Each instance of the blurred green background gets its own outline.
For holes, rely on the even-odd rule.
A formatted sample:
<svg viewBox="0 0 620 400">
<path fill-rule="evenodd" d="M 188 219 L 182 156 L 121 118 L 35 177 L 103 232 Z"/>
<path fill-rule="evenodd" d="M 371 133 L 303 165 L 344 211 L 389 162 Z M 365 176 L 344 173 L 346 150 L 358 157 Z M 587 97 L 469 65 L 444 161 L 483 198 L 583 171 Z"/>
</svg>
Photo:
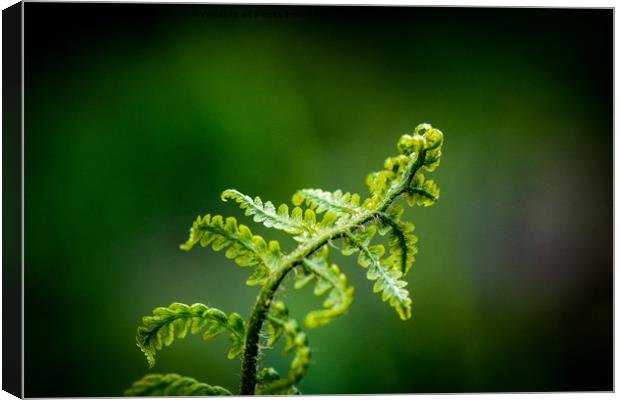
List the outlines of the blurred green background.
<svg viewBox="0 0 620 400">
<path fill-rule="evenodd" d="M 279 203 L 288 201 L 297 188 L 310 187 L 366 193 L 365 176 L 393 154 L 398 136 L 427 121 L 443 131 L 446 139 L 442 166 L 432 175 L 441 187 L 441 199 L 434 207 L 409 209 L 405 217 L 416 224 L 420 251 L 408 279 L 414 303 L 413 318 L 403 323 L 373 290 L 354 258 L 335 258 L 356 288 L 355 302 L 347 315 L 327 327 L 308 331 L 314 362 L 299 388 L 306 394 L 525 391 L 612 390 L 613 257 L 612 252 L 612 10 L 352 7 L 306 7 L 73 4 L 26 3 L 25 134 L 25 396 L 116 396 L 149 370 L 133 338 L 141 317 L 170 302 L 199 302 L 247 317 L 258 291 L 243 284 L 250 272 L 225 259 L 224 254 L 198 248 L 188 253 L 178 250 L 195 216 L 209 212 L 242 217 L 235 205 L 220 202 L 219 193 L 229 187 Z M 226 360 L 226 337 L 207 343 L 193 336 L 161 351 L 154 372 L 175 372 L 237 391 L 240 362 Z M 309 289 L 295 290 L 290 287 L 283 294 L 296 317 L 321 304 Z M 283 372 L 290 361 L 278 347 L 263 359 Z M 293 242 L 250 223 L 254 231 L 291 249 Z"/>
</svg>

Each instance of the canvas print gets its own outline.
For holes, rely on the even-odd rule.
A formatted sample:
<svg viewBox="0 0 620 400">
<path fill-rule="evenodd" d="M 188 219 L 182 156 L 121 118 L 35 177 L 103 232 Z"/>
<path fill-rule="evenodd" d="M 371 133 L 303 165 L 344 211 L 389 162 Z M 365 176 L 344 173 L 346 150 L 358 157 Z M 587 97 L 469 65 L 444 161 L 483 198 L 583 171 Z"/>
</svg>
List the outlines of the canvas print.
<svg viewBox="0 0 620 400">
<path fill-rule="evenodd" d="M 204 4 L 23 3 L 23 277 L 23 377 L 24 397 L 69 397 L 378 394 L 613 391 L 613 9 L 248 5 Z"/>
</svg>

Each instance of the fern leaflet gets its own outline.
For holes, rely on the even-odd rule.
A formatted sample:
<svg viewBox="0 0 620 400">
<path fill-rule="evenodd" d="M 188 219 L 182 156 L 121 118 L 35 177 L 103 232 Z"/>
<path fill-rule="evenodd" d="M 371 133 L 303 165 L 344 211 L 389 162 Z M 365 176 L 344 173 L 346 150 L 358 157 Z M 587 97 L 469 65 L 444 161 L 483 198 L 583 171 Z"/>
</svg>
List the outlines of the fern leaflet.
<svg viewBox="0 0 620 400">
<path fill-rule="evenodd" d="M 312 228 L 310 225 L 304 223 L 303 209 L 297 207 L 293 209 L 292 215 L 289 215 L 289 207 L 285 204 L 281 204 L 276 211 L 274 204 L 269 201 L 263 203 L 259 197 L 252 198 L 234 189 L 230 189 L 223 192 L 221 197 L 224 202 L 230 199 L 235 200 L 245 212 L 245 216 L 254 216 L 254 222 L 261 223 L 268 228 L 273 228 L 284 231 L 290 234 L 299 235 Z M 312 220 L 311 215 L 305 219 Z"/>
<path fill-rule="evenodd" d="M 235 359 L 243 350 L 245 335 L 245 323 L 242 317 L 235 313 L 228 315 L 217 309 L 208 307 L 199 303 L 190 306 L 180 303 L 173 303 L 167 307 L 159 307 L 153 310 L 154 315 L 144 317 L 142 325 L 138 329 L 136 339 L 138 346 L 146 356 L 150 367 L 154 366 L 156 352 L 166 346 L 170 346 L 176 338 L 185 338 L 188 332 L 198 334 L 204 327 L 203 339 L 208 340 L 225 332 L 230 331 L 230 349 L 228 353 L 228 359 Z"/>
<path fill-rule="evenodd" d="M 208 214 L 203 217 L 198 217 L 190 229 L 190 237 L 180 248 L 184 250 L 190 250 L 198 242 L 203 248 L 212 245 L 213 250 L 217 251 L 227 248 L 226 257 L 233 260 L 240 266 L 258 266 L 258 270 L 248 280 L 249 285 L 263 284 L 270 270 L 274 269 L 281 261 L 282 255 L 279 243 L 273 239 L 268 245 L 261 236 L 253 235 L 250 229 L 244 225 L 238 225 L 235 217 L 228 217 L 225 222 L 221 216 L 217 215 L 212 217 Z"/>
<path fill-rule="evenodd" d="M 425 180 L 424 174 L 418 173 L 414 179 L 410 188 L 408 188 L 405 197 L 409 206 L 419 205 L 420 206 L 432 206 L 439 199 L 440 191 L 436 183 L 432 180 Z"/>
<path fill-rule="evenodd" d="M 259 197 L 252 198 L 237 191 L 230 188 L 222 193 L 222 200 L 234 199 L 245 212 L 245 216 L 253 216 L 253 220 L 264 225 L 269 228 L 273 228 L 284 231 L 290 234 L 294 235 L 294 239 L 301 242 L 319 233 L 325 229 L 333 226 L 336 220 L 336 216 L 331 213 L 326 214 L 321 222 L 317 224 L 317 220 L 315 211 L 311 209 L 304 210 L 299 207 L 294 207 L 289 216 L 289 207 L 285 204 L 281 204 L 276 211 L 274 204 L 269 201 L 263 203 Z"/>
<path fill-rule="evenodd" d="M 296 275 L 295 288 L 301 288 L 311 281 L 316 279 L 316 284 L 314 290 L 314 294 L 318 296 L 328 293 L 327 299 L 322 303 L 325 309 L 311 312 L 305 318 L 304 323 L 308 328 L 313 328 L 325 325 L 346 312 L 353 300 L 354 287 L 348 286 L 346 277 L 335 264 L 329 264 L 328 259 L 328 247 L 324 246 L 318 256 L 304 259 L 302 264 L 296 270 Z"/>
<path fill-rule="evenodd" d="M 379 228 L 379 233 L 383 235 L 390 233 L 388 243 L 388 247 L 391 254 L 387 261 L 387 265 L 391 264 L 405 275 L 411 268 L 415 260 L 414 256 L 417 252 L 417 237 L 412 233 L 416 227 L 412 224 L 407 222 L 403 222 L 400 218 L 403 212 L 402 206 L 398 205 L 394 205 L 388 212 L 379 214 L 380 221 Z"/>
<path fill-rule="evenodd" d="M 275 339 L 270 338 L 270 343 L 274 343 L 283 333 L 285 337 L 285 347 L 284 351 L 288 353 L 295 349 L 296 353 L 292 361 L 289 373 L 283 378 L 266 380 L 258 387 L 257 394 L 287 394 L 291 389 L 304 375 L 310 363 L 310 351 L 306 334 L 302 332 L 297 321 L 288 317 L 288 309 L 282 301 L 274 301 L 272 307 L 272 311 L 267 317 L 268 326 L 271 332 L 277 332 Z"/>
<path fill-rule="evenodd" d="M 349 217 L 363 212 L 364 211 L 360 206 L 360 196 L 357 194 L 343 193 L 339 190 L 332 193 L 318 189 L 304 189 L 297 192 L 293 197 L 293 203 L 298 206 L 304 203 L 313 208 L 319 214 L 329 210 L 334 213 L 339 217 Z"/>
<path fill-rule="evenodd" d="M 226 389 L 219 386 L 212 386 L 208 384 L 199 382 L 192 378 L 188 377 L 183 377 L 177 374 L 148 374 L 141 379 L 133 383 L 131 387 L 124 392 L 124 396 L 210 396 L 233 395 Z"/>
<path fill-rule="evenodd" d="M 408 283 L 400 279 L 403 274 L 399 269 L 391 268 L 381 259 L 385 252 L 383 245 L 368 245 L 376 230 L 374 226 L 364 228 L 360 234 L 348 233 L 343 250 L 343 254 L 348 255 L 355 251 L 355 249 L 360 251 L 358 262 L 361 266 L 368 269 L 367 276 L 368 280 L 376 281 L 373 290 L 375 293 L 382 292 L 382 300 L 388 302 L 397 312 L 401 319 L 405 320 L 411 317 L 411 300 L 409 297 L 409 292 L 404 288 Z"/>
<path fill-rule="evenodd" d="M 302 394 L 297 387 L 293 385 L 287 388 L 276 390 L 273 388 L 269 388 L 270 385 L 281 379 L 279 374 L 274 368 L 268 367 L 270 368 L 263 368 L 257 377 L 258 387 L 257 392 L 261 394 L 272 395 L 300 395 Z"/>
</svg>

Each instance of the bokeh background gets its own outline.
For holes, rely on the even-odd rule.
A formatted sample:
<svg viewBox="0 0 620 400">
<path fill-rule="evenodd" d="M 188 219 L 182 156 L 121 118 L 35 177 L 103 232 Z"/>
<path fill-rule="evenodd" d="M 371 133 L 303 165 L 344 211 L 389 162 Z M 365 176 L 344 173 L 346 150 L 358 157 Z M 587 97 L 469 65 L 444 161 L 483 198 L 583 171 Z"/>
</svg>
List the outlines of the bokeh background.
<svg viewBox="0 0 620 400">
<path fill-rule="evenodd" d="M 434 207 L 409 209 L 405 217 L 416 224 L 420 250 L 409 278 L 414 304 L 413 319 L 403 322 L 373 291 L 353 258 L 337 260 L 356 289 L 355 302 L 347 315 L 326 327 L 308 332 L 315 362 L 299 387 L 306 394 L 612 390 L 613 255 L 612 250 L 612 10 L 441 8 L 63 4 L 25 3 L 25 133 L 25 396 L 116 396 L 148 371 L 146 361 L 133 341 L 141 316 L 172 302 L 200 302 L 247 316 L 259 289 L 244 286 L 249 272 L 210 250 L 179 251 L 195 215 L 211 212 L 244 218 L 233 204 L 219 202 L 219 193 L 230 187 L 277 202 L 288 202 L 296 189 L 310 187 L 366 193 L 365 174 L 381 168 L 384 158 L 394 153 L 397 139 L 421 122 L 430 122 L 446 134 L 443 165 L 433 174 L 442 189 L 440 202 Z M 192 336 L 160 352 L 154 372 L 174 372 L 237 390 L 240 362 L 226 360 L 227 337 L 206 343 Z M 295 316 L 321 304 L 308 290 L 290 289 L 283 293 Z M 263 358 L 282 372 L 290 361 L 277 348 Z M 290 248 L 294 242 L 258 226 L 253 230 Z"/>
</svg>

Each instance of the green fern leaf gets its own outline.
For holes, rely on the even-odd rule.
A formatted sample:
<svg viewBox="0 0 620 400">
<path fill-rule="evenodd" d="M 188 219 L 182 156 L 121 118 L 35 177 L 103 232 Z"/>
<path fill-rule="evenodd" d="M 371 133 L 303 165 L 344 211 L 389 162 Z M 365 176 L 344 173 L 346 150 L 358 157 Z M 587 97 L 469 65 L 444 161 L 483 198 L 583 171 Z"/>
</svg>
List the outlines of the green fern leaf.
<svg viewBox="0 0 620 400">
<path fill-rule="evenodd" d="M 239 314 L 234 313 L 229 315 L 228 322 L 228 328 L 231 333 L 230 339 L 231 343 L 230 346 L 231 346 L 227 356 L 229 359 L 233 359 L 240 355 L 243 351 L 244 346 L 244 342 L 246 334 L 246 329 L 245 322 Z"/>
<path fill-rule="evenodd" d="M 133 383 L 131 387 L 124 392 L 124 396 L 129 396 L 133 397 L 142 396 L 220 396 L 225 395 L 229 396 L 233 394 L 223 387 L 217 386 L 212 386 L 208 384 L 199 382 L 194 379 L 189 377 L 185 377 L 175 374 L 148 374 L 141 379 Z"/>
<path fill-rule="evenodd" d="M 302 218 L 303 210 L 300 208 L 295 208 L 290 216 L 289 213 L 289 207 L 285 204 L 280 205 L 277 210 L 273 204 L 269 201 L 263 203 L 259 197 L 252 198 L 234 189 L 224 190 L 221 197 L 224 202 L 230 199 L 236 201 L 245 212 L 245 216 L 253 216 L 254 221 L 262 224 L 269 228 L 273 228 L 284 231 L 293 235 L 300 235 L 312 228 L 303 223 L 304 219 Z"/>
<path fill-rule="evenodd" d="M 418 251 L 416 246 L 417 238 L 413 233 L 415 226 L 410 223 L 401 221 L 400 216 L 402 213 L 402 206 L 396 205 L 387 213 L 380 213 L 379 233 L 383 235 L 390 233 L 388 241 L 388 246 L 390 253 L 390 257 L 386 260 L 386 264 L 390 265 L 399 270 L 405 275 L 411 268 L 415 260 L 414 256 Z"/>
<path fill-rule="evenodd" d="M 285 337 L 285 352 L 290 352 L 296 350 L 289 373 L 283 378 L 264 381 L 257 389 L 257 394 L 283 394 L 287 393 L 293 389 L 295 384 L 303 377 L 310 363 L 310 350 L 306 334 L 302 332 L 298 324 L 295 320 L 288 317 L 288 310 L 282 301 L 274 301 L 272 305 L 272 312 L 267 315 L 268 326 L 272 327 L 271 329 L 280 332 L 278 339 L 283 333 Z M 269 374 L 273 378 L 274 374 Z M 274 343 L 277 339 L 271 341 Z"/>
<path fill-rule="evenodd" d="M 412 135 L 405 134 L 399 139 L 398 148 L 400 155 L 387 158 L 384 163 L 384 169 L 380 171 L 369 174 L 366 182 L 372 197 L 363 203 L 367 209 L 373 209 L 383 200 L 392 189 L 398 188 L 404 178 L 415 179 L 420 174 L 415 167 L 422 167 L 429 172 L 434 170 L 439 166 L 441 155 L 441 148 L 443 144 L 443 133 L 428 124 L 420 124 L 415 129 Z M 421 187 L 410 189 L 422 195 L 426 194 L 420 190 L 430 193 L 423 205 L 431 205 L 438 197 L 438 191 L 435 191 L 436 187 L 432 188 L 425 188 Z M 418 204 L 412 198 L 409 204 Z"/>
<path fill-rule="evenodd" d="M 279 242 L 271 240 L 268 245 L 263 238 L 257 235 L 253 235 L 250 229 L 244 225 L 237 225 L 236 219 L 232 217 L 227 218 L 224 223 L 223 217 L 217 215 L 212 217 L 208 214 L 203 217 L 198 217 L 191 227 L 189 240 L 180 247 L 184 250 L 189 250 L 198 242 L 203 248 L 212 245 L 213 250 L 217 251 L 227 248 L 226 257 L 233 260 L 242 267 L 264 265 L 270 269 L 275 268 L 282 258 Z"/>
<path fill-rule="evenodd" d="M 424 175 L 419 172 L 414 179 L 411 186 L 405 194 L 405 197 L 409 206 L 419 205 L 420 206 L 430 206 L 436 203 L 440 195 L 440 190 L 437 185 L 433 180 L 425 180 Z"/>
<path fill-rule="evenodd" d="M 244 209 L 247 216 L 253 216 L 254 221 L 262 224 L 269 228 L 273 228 L 284 231 L 293 235 L 295 240 L 302 242 L 334 225 L 337 219 L 335 213 L 327 213 L 321 222 L 317 224 L 316 212 L 312 209 L 306 209 L 305 211 L 299 207 L 294 207 L 290 214 L 288 206 L 285 204 L 280 205 L 277 210 L 273 204 L 269 201 L 263 203 L 259 197 L 252 198 L 237 191 L 230 188 L 222 193 L 222 200 L 226 201 L 232 199 L 239 203 L 241 208 Z"/>
<path fill-rule="evenodd" d="M 379 220 L 377 225 L 379 234 L 383 236 L 392 231 L 392 227 L 393 225 L 389 223 L 388 219 L 396 221 L 399 221 L 404 212 L 404 207 L 399 204 L 392 204 L 385 213 L 379 213 Z"/>
<path fill-rule="evenodd" d="M 284 332 L 284 328 L 282 323 L 277 323 L 272 321 L 284 321 L 288 319 L 288 309 L 285 304 L 281 301 L 273 301 L 270 312 L 271 318 L 266 321 L 268 337 L 267 335 L 267 347 L 272 348 Z"/>
<path fill-rule="evenodd" d="M 199 303 L 190 306 L 180 303 L 173 303 L 167 307 L 158 307 L 153 312 L 154 316 L 147 316 L 143 318 L 142 324 L 138 329 L 136 339 L 138 346 L 146 356 L 150 367 L 154 366 L 156 352 L 166 346 L 170 346 L 176 338 L 183 338 L 187 335 L 188 331 L 195 335 L 207 326 L 203 336 L 203 340 L 208 340 L 229 330 L 231 347 L 227 358 L 232 359 L 239 355 L 243 349 L 246 332 L 245 323 L 240 315 L 235 313 L 228 315 L 217 309 L 211 308 Z"/>
<path fill-rule="evenodd" d="M 327 211 L 331 211 L 338 217 L 349 217 L 360 214 L 364 211 L 360 204 L 360 198 L 359 194 L 343 193 L 339 190 L 332 193 L 318 189 L 304 189 L 297 192 L 293 197 L 293 203 L 298 206 L 305 202 L 307 206 L 311 207 L 319 214 Z"/>
<path fill-rule="evenodd" d="M 366 208 L 373 209 L 380 203 L 393 188 L 398 186 L 406 175 L 411 165 L 416 163 L 421 155 L 420 151 L 410 154 L 403 154 L 393 157 L 388 157 L 385 161 L 383 170 L 369 174 L 366 181 L 369 190 L 373 198 L 367 200 L 364 204 Z"/>
<path fill-rule="evenodd" d="M 259 265 L 256 269 L 254 273 L 247 279 L 246 284 L 250 286 L 264 285 L 267 280 L 269 276 L 270 270 L 263 265 Z"/>
<path fill-rule="evenodd" d="M 425 154 L 425 159 L 423 165 L 425 170 L 432 172 L 439 166 L 442 152 L 441 151 L 443 143 L 443 133 L 429 124 L 419 124 L 414 131 L 414 136 L 423 137 L 425 144 L 424 148 Z"/>
<path fill-rule="evenodd" d="M 386 194 L 394 182 L 396 176 L 393 171 L 387 170 L 383 170 L 381 171 L 375 172 L 368 175 L 366 181 L 369 190 L 372 195 L 377 198 L 383 198 Z M 365 205 L 370 208 L 375 205 L 373 203 L 367 204 Z"/>
<path fill-rule="evenodd" d="M 392 179 L 401 179 L 406 172 L 408 165 L 412 162 L 412 157 L 404 154 L 399 154 L 401 155 L 386 158 L 384 162 L 384 170 L 392 172 Z"/>
<path fill-rule="evenodd" d="M 364 236 L 353 234 L 347 234 L 347 240 L 358 248 L 360 252 L 358 262 L 362 267 L 367 268 L 367 277 L 369 280 L 376 281 L 372 291 L 382 293 L 382 300 L 388 302 L 397 312 L 401 319 L 405 320 L 411 317 L 411 300 L 409 297 L 409 292 L 404 288 L 408 283 L 400 279 L 403 275 L 402 271 L 391 267 L 381 260 L 385 250 L 382 245 L 377 245 L 369 246 L 365 240 L 368 235 L 371 239 L 374 232 L 374 227 L 370 227 L 366 229 Z"/>
<path fill-rule="evenodd" d="M 360 250 L 360 246 L 368 246 L 370 242 L 374 236 L 377 230 L 375 226 L 370 225 L 368 226 L 362 226 L 357 229 L 352 233 L 347 234 L 343 239 L 343 243 L 341 251 L 345 256 L 351 255 Z"/>
<path fill-rule="evenodd" d="M 275 391 L 274 389 L 268 390 L 268 386 L 273 383 L 280 379 L 280 375 L 275 369 L 270 367 L 271 368 L 263 368 L 257 376 L 258 388 L 258 392 L 264 395 L 301 395 L 301 393 L 296 386 L 291 386 L 288 388 L 281 389 L 280 391 Z"/>
<path fill-rule="evenodd" d="M 324 247 L 319 256 L 303 259 L 303 265 L 297 268 L 305 271 L 305 276 L 300 273 L 301 278 L 296 283 L 295 287 L 303 287 L 308 281 L 313 280 L 306 277 L 309 277 L 316 279 L 314 294 L 318 296 L 328 293 L 327 299 L 322 303 L 325 309 L 311 312 L 307 315 L 304 321 L 305 326 L 312 328 L 323 326 L 345 313 L 352 303 L 354 288 L 348 285 L 346 276 L 340 272 L 338 266 L 328 263 L 328 247 Z"/>
<path fill-rule="evenodd" d="M 315 275 L 313 273 L 302 267 L 295 268 L 295 279 L 294 286 L 296 289 L 300 289 L 304 287 L 313 280 L 315 279 Z"/>
<path fill-rule="evenodd" d="M 416 229 L 413 224 L 400 221 L 395 221 L 388 242 L 389 250 L 391 254 L 389 258 L 388 264 L 392 263 L 396 269 L 400 270 L 404 275 L 408 273 L 412 267 L 415 260 L 415 255 L 418 251 L 416 245 L 417 241 L 417 237 L 411 233 Z"/>
<path fill-rule="evenodd" d="M 366 202 L 366 206 L 370 208 L 376 206 L 377 202 L 385 197 L 392 187 L 400 183 L 410 164 L 415 161 L 418 156 L 418 153 L 409 155 L 401 154 L 394 157 L 388 157 L 385 161 L 383 170 L 369 174 L 366 182 L 370 192 L 373 196 L 373 200 Z"/>
</svg>

